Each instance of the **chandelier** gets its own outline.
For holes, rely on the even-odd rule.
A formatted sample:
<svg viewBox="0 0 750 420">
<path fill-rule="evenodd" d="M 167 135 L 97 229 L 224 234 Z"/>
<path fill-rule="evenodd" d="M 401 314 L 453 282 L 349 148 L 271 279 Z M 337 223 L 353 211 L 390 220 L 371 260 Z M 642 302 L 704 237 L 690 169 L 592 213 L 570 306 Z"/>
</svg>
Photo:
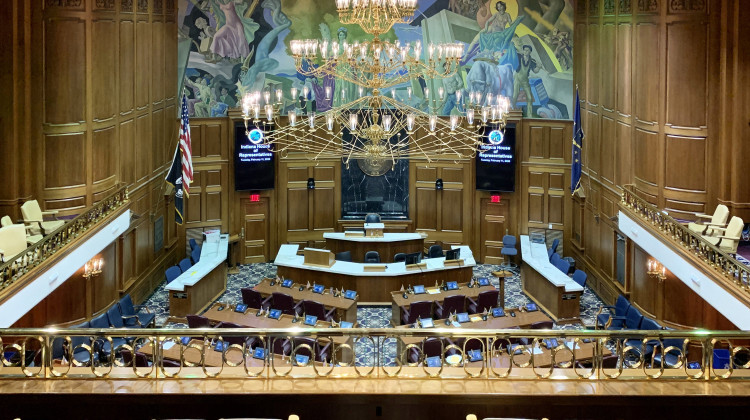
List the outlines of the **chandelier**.
<svg viewBox="0 0 750 420">
<path fill-rule="evenodd" d="M 281 89 L 266 89 L 245 94 L 241 103 L 246 131 L 261 130 L 263 141 L 273 146 L 271 150 L 285 155 L 289 152 L 303 152 L 309 160 L 339 158 L 348 166 L 352 159 L 366 161 L 369 166 L 395 166 L 398 159 L 415 158 L 428 160 L 458 160 L 472 158 L 482 150 L 485 127 L 503 128 L 511 102 L 500 96 L 469 91 L 461 101 L 461 90 L 456 91 L 459 113 L 441 118 L 436 114 L 446 96 L 442 86 L 432 93 L 427 87 L 420 90 L 424 102 L 414 107 L 411 80 L 422 78 L 427 81 L 449 77 L 457 72 L 463 52 L 463 43 L 447 43 L 422 45 L 420 41 L 405 43 L 380 40 L 395 24 L 411 22 L 416 9 L 417 0 L 335 0 L 340 21 L 345 24 L 356 24 L 374 38 L 370 41 L 350 43 L 308 39 L 291 41 L 290 47 L 297 71 L 308 78 L 336 80 L 333 87 L 326 85 L 320 92 L 327 102 L 338 96 L 341 104 L 323 112 L 305 111 L 299 105 L 309 96 L 308 88 L 290 90 L 292 101 L 288 101 Z M 358 86 L 358 98 L 347 97 L 347 88 L 336 86 L 347 82 Z"/>
</svg>

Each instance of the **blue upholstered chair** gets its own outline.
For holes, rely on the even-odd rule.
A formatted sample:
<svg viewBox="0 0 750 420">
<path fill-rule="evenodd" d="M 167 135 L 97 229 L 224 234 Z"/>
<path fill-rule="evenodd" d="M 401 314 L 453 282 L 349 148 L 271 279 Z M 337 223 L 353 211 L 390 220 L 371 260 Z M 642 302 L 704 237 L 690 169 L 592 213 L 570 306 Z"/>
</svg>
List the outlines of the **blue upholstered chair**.
<svg viewBox="0 0 750 420">
<path fill-rule="evenodd" d="M 197 264 L 199 262 L 201 253 L 201 248 L 202 247 L 198 246 L 196 248 L 192 250 L 191 254 L 191 258 L 193 262 L 193 264 Z"/>
<path fill-rule="evenodd" d="M 610 327 L 609 322 L 614 329 L 621 329 L 624 322 L 624 318 L 630 305 L 629 301 L 623 295 L 619 295 L 614 306 L 609 305 L 600 307 L 599 311 L 597 312 L 595 329 L 597 329 Z M 605 309 L 608 312 L 604 312 Z"/>
<path fill-rule="evenodd" d="M 561 272 L 567 275 L 567 274 L 570 269 L 570 263 L 566 260 L 561 258 L 554 264 Z"/>
<path fill-rule="evenodd" d="M 128 343 L 127 339 L 120 337 L 112 337 L 112 344 L 107 340 L 103 338 L 98 338 L 94 343 L 94 352 L 99 355 L 99 359 L 103 361 L 110 359 L 114 347 L 115 351 L 119 348 Z M 105 312 L 94 318 L 90 322 L 90 327 L 92 328 L 109 329 L 111 326 L 108 317 L 108 313 Z"/>
<path fill-rule="evenodd" d="M 179 267 L 183 273 L 189 270 L 192 266 L 191 260 L 188 258 L 183 258 L 179 263 Z"/>
<path fill-rule="evenodd" d="M 583 288 L 585 289 L 587 280 L 587 274 L 581 270 L 578 269 L 577 268 L 573 274 L 572 279 L 577 283 Z"/>
<path fill-rule="evenodd" d="M 167 269 L 165 273 L 167 285 L 168 284 L 170 283 L 182 274 L 182 270 L 177 266 L 172 266 Z"/>
<path fill-rule="evenodd" d="M 155 325 L 155 314 L 151 313 L 147 307 L 143 305 L 133 305 L 131 295 L 127 294 L 118 302 L 122 319 L 124 326 L 131 328 L 141 328 Z M 145 309 L 146 312 L 140 312 L 141 309 Z"/>
<path fill-rule="evenodd" d="M 197 241 L 195 239 L 191 238 L 190 240 L 189 238 L 189 244 L 192 252 L 196 247 L 198 247 Z"/>
<path fill-rule="evenodd" d="M 501 254 L 505 256 L 505 262 L 501 265 L 508 267 L 512 267 L 516 265 L 509 261 L 509 257 L 516 256 L 518 253 L 516 247 L 516 237 L 512 235 L 503 235 L 503 246 L 501 250 Z"/>
<path fill-rule="evenodd" d="M 94 357 L 97 357 L 97 353 L 93 351 L 91 337 L 79 335 L 80 336 L 71 336 L 71 342 L 66 344 L 73 350 L 73 358 L 78 364 L 89 367 L 92 362 L 92 351 Z M 87 320 L 86 322 L 72 326 L 73 329 L 84 328 L 90 328 L 90 324 Z M 87 349 L 84 345 L 90 347 L 91 352 Z M 65 350 L 66 355 L 69 354 L 69 350 Z"/>
<path fill-rule="evenodd" d="M 560 255 L 556 253 L 553 253 L 550 258 L 550 263 L 554 266 L 556 266 L 557 262 L 561 260 L 562 259 Z"/>
</svg>

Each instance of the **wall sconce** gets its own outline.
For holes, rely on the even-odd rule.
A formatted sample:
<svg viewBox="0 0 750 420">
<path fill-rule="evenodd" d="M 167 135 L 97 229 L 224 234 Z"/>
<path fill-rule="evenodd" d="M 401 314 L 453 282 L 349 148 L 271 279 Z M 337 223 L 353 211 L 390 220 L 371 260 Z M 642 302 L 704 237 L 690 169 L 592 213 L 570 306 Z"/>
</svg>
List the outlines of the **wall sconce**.
<svg viewBox="0 0 750 420">
<path fill-rule="evenodd" d="M 435 183 L 435 189 L 439 191 L 442 190 L 443 190 L 443 180 L 440 178 L 438 178 Z"/>
<path fill-rule="evenodd" d="M 102 272 L 103 262 L 102 258 L 96 258 L 98 259 L 93 259 L 88 262 L 84 265 L 84 270 L 83 277 L 87 279 L 100 274 Z"/>
<path fill-rule="evenodd" d="M 661 282 L 666 279 L 666 270 L 664 266 L 656 260 L 650 259 L 648 262 L 648 270 L 647 274 L 657 279 Z"/>
<path fill-rule="evenodd" d="M 307 183 L 307 188 L 308 190 L 312 190 L 315 189 L 315 182 L 314 178 L 308 178 Z"/>
</svg>

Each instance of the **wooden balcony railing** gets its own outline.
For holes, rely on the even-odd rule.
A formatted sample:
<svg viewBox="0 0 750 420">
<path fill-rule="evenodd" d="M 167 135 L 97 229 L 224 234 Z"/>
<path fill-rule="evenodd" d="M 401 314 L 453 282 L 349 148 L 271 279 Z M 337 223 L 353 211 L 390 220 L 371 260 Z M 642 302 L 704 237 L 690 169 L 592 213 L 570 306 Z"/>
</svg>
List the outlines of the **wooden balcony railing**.
<svg viewBox="0 0 750 420">
<path fill-rule="evenodd" d="M 684 249 L 701 260 L 712 271 L 723 278 L 745 298 L 750 298 L 750 268 L 712 244 L 706 241 L 702 236 L 691 231 L 682 223 L 676 220 L 660 209 L 638 196 L 632 184 L 623 187 L 621 202 L 626 211 L 637 216 L 641 220 L 646 222 L 659 231 L 662 237 L 670 241 L 677 247 Z"/>
<path fill-rule="evenodd" d="M 16 256 L 0 265 L 0 294 L 32 270 L 47 261 L 63 248 L 107 218 L 111 214 L 129 203 L 127 186 L 121 185 L 118 190 L 96 204 L 91 208 L 67 222 L 62 226 Z"/>
</svg>

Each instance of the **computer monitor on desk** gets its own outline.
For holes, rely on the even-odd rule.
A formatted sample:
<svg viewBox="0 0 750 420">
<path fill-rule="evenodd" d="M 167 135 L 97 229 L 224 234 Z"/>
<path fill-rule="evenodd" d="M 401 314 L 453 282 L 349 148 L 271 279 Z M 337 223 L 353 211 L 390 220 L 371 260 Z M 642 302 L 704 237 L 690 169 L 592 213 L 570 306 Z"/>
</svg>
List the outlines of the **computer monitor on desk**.
<svg viewBox="0 0 750 420">
<path fill-rule="evenodd" d="M 412 253 L 406 254 L 405 260 L 405 264 L 407 265 L 411 265 L 420 263 L 422 258 L 422 253 L 420 252 L 415 252 L 417 253 Z"/>
<path fill-rule="evenodd" d="M 447 261 L 454 260 L 458 260 L 460 257 L 460 250 L 461 249 L 457 248 L 456 249 L 452 249 L 445 252 L 445 260 Z"/>
</svg>

